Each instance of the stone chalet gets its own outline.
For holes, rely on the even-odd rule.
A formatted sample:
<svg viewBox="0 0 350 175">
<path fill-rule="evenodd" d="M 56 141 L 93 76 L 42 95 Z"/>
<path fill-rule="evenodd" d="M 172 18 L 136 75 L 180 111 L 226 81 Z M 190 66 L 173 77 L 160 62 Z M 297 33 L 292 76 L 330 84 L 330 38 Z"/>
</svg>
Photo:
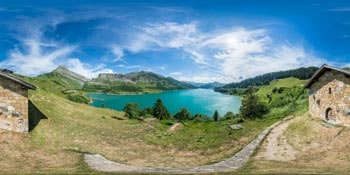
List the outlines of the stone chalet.
<svg viewBox="0 0 350 175">
<path fill-rule="evenodd" d="M 327 65 L 323 65 L 311 78 L 305 85 L 304 87 L 309 89 L 309 112 L 312 117 L 323 119 L 328 122 L 334 124 L 339 124 L 347 126 L 350 126 L 350 72 L 334 67 Z"/>
<path fill-rule="evenodd" d="M 28 89 L 36 90 L 35 86 L 21 80 L 10 75 L 8 71 L 1 71 L 0 74 L 0 129 L 4 129 L 17 132 L 28 132 L 29 128 L 28 103 Z"/>
</svg>

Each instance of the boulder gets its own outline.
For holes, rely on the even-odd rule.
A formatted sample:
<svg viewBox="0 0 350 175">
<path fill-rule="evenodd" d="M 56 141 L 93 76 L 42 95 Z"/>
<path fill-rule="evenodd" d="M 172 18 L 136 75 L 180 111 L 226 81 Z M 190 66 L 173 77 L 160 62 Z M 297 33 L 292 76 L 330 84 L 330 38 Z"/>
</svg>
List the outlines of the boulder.
<svg viewBox="0 0 350 175">
<path fill-rule="evenodd" d="M 245 127 L 240 124 L 235 124 L 233 125 L 229 125 L 230 128 L 234 130 L 236 130 L 245 129 L 243 128 Z"/>
<path fill-rule="evenodd" d="M 151 117 L 153 118 L 144 118 L 143 121 L 148 122 L 152 122 L 157 120 L 159 119 L 155 118 Z"/>
<path fill-rule="evenodd" d="M 176 123 L 172 125 L 168 130 L 168 132 L 174 132 L 178 130 L 181 130 L 183 128 L 183 124 L 181 123 Z"/>
</svg>

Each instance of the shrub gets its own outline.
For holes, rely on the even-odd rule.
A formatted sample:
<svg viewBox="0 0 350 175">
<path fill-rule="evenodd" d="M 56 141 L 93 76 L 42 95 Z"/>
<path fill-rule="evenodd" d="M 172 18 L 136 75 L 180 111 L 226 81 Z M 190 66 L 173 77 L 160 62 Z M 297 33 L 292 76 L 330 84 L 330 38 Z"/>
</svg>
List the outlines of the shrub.
<svg viewBox="0 0 350 175">
<path fill-rule="evenodd" d="M 140 113 L 141 116 L 146 117 L 153 117 L 153 108 L 151 107 L 146 107 L 148 108 L 144 108 Z"/>
<path fill-rule="evenodd" d="M 178 120 L 179 121 L 191 120 L 192 118 L 191 114 L 186 108 L 182 108 L 181 110 L 174 115 L 174 119 Z"/>
<path fill-rule="evenodd" d="M 159 97 L 154 105 L 153 110 L 153 116 L 158 119 L 161 120 L 165 119 L 169 119 L 171 118 L 170 114 L 166 108 L 163 104 L 160 98 Z"/>
<path fill-rule="evenodd" d="M 238 117 L 238 115 L 233 113 L 233 112 L 230 111 L 226 113 L 223 118 L 224 120 L 228 120 L 233 119 Z"/>
<path fill-rule="evenodd" d="M 205 115 L 199 114 L 195 114 L 193 118 L 194 121 L 197 122 L 206 122 L 211 121 L 209 117 Z"/>
<path fill-rule="evenodd" d="M 86 96 L 82 94 L 68 94 L 67 97 L 69 100 L 74 102 L 88 104 L 90 101 L 89 97 Z"/>
<path fill-rule="evenodd" d="M 129 118 L 138 118 L 139 116 L 140 111 L 139 110 L 138 104 L 134 103 L 128 103 L 124 106 L 123 111 L 125 112 L 125 116 Z"/>
</svg>

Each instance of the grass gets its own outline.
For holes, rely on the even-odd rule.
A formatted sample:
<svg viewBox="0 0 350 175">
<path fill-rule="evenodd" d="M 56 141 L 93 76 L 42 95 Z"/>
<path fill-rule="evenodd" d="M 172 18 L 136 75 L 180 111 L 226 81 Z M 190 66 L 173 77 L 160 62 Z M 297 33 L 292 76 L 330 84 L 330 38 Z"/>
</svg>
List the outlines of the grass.
<svg viewBox="0 0 350 175">
<path fill-rule="evenodd" d="M 247 129 L 233 131 L 227 126 L 234 121 L 204 122 L 185 122 L 183 129 L 172 133 L 168 132 L 169 125 L 156 121 L 147 122 L 138 120 L 129 120 L 124 117 L 124 113 L 106 109 L 92 107 L 88 105 L 75 103 L 40 88 L 30 92 L 30 98 L 33 104 L 45 115 L 46 119 L 41 119 L 29 134 L 21 134 L 6 132 L 1 132 L 0 147 L 2 154 L 0 161 L 0 173 L 60 173 L 85 174 L 94 172 L 88 169 L 82 160 L 82 153 L 99 153 L 111 160 L 132 165 L 153 166 L 185 166 L 202 165 L 220 161 L 232 155 L 253 139 L 256 135 L 273 121 L 268 122 L 248 121 L 243 124 Z"/>
<path fill-rule="evenodd" d="M 268 102 L 268 98 L 266 96 L 267 94 L 271 94 L 273 95 L 273 99 L 271 100 L 278 100 L 285 97 L 285 96 L 289 89 L 297 87 L 301 88 L 306 82 L 306 80 L 301 80 L 296 78 L 290 77 L 291 78 L 280 79 L 271 81 L 269 85 L 259 87 L 259 89 L 257 92 L 257 94 L 263 101 Z M 274 88 L 284 88 L 286 89 L 284 92 L 278 93 L 279 92 L 275 93 L 272 92 Z"/>
<path fill-rule="evenodd" d="M 273 108 L 264 120 L 243 122 L 244 130 L 231 130 L 228 124 L 233 124 L 234 120 L 199 122 L 190 121 L 184 123 L 183 129 L 175 132 L 167 132 L 170 126 L 167 122 L 131 120 L 124 117 L 124 113 L 107 109 L 97 108 L 84 104 L 80 104 L 67 100 L 63 92 L 68 88 L 64 85 L 46 78 L 23 78 L 39 87 L 36 91 L 30 91 L 30 100 L 40 111 L 32 114 L 31 119 L 35 119 L 35 126 L 29 134 L 19 134 L 2 131 L 0 139 L 0 147 L 2 154 L 0 161 L 0 174 L 7 173 L 41 173 L 60 174 L 64 173 L 79 174 L 91 174 L 98 173 L 89 169 L 83 161 L 82 157 L 83 153 L 99 153 L 111 160 L 131 165 L 152 166 L 193 166 L 214 163 L 229 157 L 241 149 L 258 135 L 265 128 L 280 119 L 296 111 L 303 111 L 306 107 L 307 99 L 300 97 L 294 102 L 279 108 Z M 296 80 L 290 79 L 275 82 L 259 90 L 269 90 L 278 86 L 285 86 L 289 82 L 302 83 Z M 39 121 L 37 116 L 41 113 L 45 116 Z"/>
</svg>

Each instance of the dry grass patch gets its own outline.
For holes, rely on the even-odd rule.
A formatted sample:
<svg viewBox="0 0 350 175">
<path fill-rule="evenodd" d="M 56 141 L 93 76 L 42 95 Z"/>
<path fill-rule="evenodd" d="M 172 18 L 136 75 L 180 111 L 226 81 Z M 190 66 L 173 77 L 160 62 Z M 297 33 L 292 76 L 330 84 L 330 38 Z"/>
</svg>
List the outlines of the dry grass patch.
<svg viewBox="0 0 350 175">
<path fill-rule="evenodd" d="M 295 118 L 289 125 L 283 134 L 286 136 L 288 143 L 298 150 L 298 153 L 295 160 L 285 162 L 281 161 L 271 161 L 259 158 L 255 156 L 250 160 L 248 164 L 239 171 L 241 173 L 283 173 L 281 174 L 288 173 L 294 174 L 309 173 L 326 174 L 333 173 L 348 173 L 350 170 L 350 139 L 350 129 L 342 127 L 336 126 L 329 128 L 326 127 L 321 124 L 321 120 L 311 118 L 307 115 L 306 115 Z M 257 152 L 257 155 L 266 149 L 262 146 Z"/>
</svg>

